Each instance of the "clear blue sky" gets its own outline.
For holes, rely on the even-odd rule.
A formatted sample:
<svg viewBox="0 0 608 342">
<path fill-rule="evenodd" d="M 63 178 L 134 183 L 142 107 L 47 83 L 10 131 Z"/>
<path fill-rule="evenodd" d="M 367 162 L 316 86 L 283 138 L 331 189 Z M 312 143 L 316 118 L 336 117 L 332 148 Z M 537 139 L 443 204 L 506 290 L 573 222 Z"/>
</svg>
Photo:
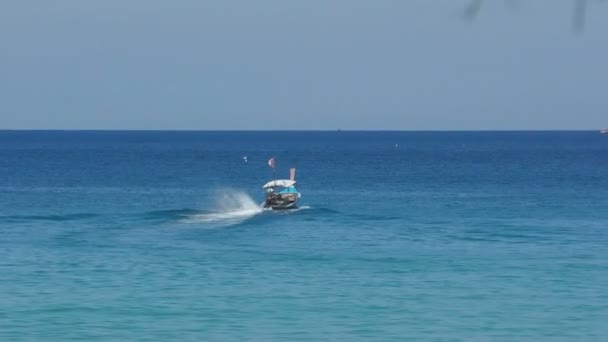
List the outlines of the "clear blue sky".
<svg viewBox="0 0 608 342">
<path fill-rule="evenodd" d="M 487 0 L 472 23 L 462 19 L 464 9 L 471 0 L 258 0 L 254 1 L 212 0 L 113 0 L 93 1 L 74 0 L 0 1 L 0 129 L 337 129 L 596 129 L 608 126 L 608 2 L 589 0 L 585 32 L 575 34 L 572 29 L 573 0 L 513 0 L 509 1 Z"/>
</svg>

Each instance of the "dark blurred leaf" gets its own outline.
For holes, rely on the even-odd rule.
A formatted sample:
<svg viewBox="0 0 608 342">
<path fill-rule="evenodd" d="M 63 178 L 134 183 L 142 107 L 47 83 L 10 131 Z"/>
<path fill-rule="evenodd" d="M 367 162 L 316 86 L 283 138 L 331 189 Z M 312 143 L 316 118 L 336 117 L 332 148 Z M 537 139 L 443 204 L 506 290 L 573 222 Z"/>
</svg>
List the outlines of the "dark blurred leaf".
<svg viewBox="0 0 608 342">
<path fill-rule="evenodd" d="M 581 32 L 584 30 L 585 24 L 587 4 L 587 0 L 575 0 L 574 9 L 573 24 L 573 28 L 575 32 Z"/>
<path fill-rule="evenodd" d="M 476 17 L 480 10 L 483 3 L 483 0 L 472 0 L 465 9 L 464 14 L 464 18 L 468 20 L 472 20 Z"/>
</svg>

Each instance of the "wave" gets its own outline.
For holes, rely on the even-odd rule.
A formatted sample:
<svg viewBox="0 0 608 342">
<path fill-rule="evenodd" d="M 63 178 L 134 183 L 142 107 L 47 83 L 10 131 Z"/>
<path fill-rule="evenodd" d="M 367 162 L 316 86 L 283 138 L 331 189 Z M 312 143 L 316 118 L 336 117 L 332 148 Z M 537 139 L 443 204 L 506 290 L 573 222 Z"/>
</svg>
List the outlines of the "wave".
<svg viewBox="0 0 608 342">
<path fill-rule="evenodd" d="M 188 217 L 192 215 L 197 215 L 195 214 L 201 213 L 201 210 L 191 209 L 185 208 L 183 209 L 173 209 L 152 211 L 145 214 L 144 216 L 146 219 L 157 220 L 155 219 L 162 220 L 175 220 Z"/>
<path fill-rule="evenodd" d="M 10 222 L 19 221 L 55 221 L 59 222 L 66 221 L 80 220 L 98 217 L 98 214 L 90 213 L 74 213 L 76 214 L 54 215 L 18 215 L 0 216 L 0 220 L 5 221 L 12 221 Z"/>
</svg>

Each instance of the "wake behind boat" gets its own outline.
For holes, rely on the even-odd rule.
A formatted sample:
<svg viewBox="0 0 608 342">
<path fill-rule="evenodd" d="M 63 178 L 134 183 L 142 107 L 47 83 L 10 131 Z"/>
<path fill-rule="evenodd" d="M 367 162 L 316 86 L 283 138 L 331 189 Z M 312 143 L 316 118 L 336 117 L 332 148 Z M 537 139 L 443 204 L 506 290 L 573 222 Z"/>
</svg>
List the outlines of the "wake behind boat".
<svg viewBox="0 0 608 342">
<path fill-rule="evenodd" d="M 290 168 L 290 179 L 275 179 L 264 184 L 262 188 L 266 190 L 265 197 L 264 208 L 269 208 L 274 210 L 287 209 L 293 209 L 297 208 L 297 203 L 301 196 L 300 192 L 295 187 L 296 182 L 295 179 L 295 168 Z M 274 171 L 275 165 L 274 157 L 268 161 L 268 164 Z"/>
</svg>

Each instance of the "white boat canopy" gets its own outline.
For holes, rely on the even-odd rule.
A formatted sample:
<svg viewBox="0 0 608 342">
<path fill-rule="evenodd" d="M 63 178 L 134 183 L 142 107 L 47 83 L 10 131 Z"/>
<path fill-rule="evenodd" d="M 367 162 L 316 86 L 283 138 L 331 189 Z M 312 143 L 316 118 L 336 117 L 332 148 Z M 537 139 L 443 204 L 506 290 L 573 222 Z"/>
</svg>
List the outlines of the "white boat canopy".
<svg viewBox="0 0 608 342">
<path fill-rule="evenodd" d="M 282 187 L 293 187 L 291 186 L 295 185 L 296 181 L 292 180 L 284 179 L 280 179 L 278 180 L 274 180 L 269 182 L 265 184 L 262 188 Z"/>
</svg>

